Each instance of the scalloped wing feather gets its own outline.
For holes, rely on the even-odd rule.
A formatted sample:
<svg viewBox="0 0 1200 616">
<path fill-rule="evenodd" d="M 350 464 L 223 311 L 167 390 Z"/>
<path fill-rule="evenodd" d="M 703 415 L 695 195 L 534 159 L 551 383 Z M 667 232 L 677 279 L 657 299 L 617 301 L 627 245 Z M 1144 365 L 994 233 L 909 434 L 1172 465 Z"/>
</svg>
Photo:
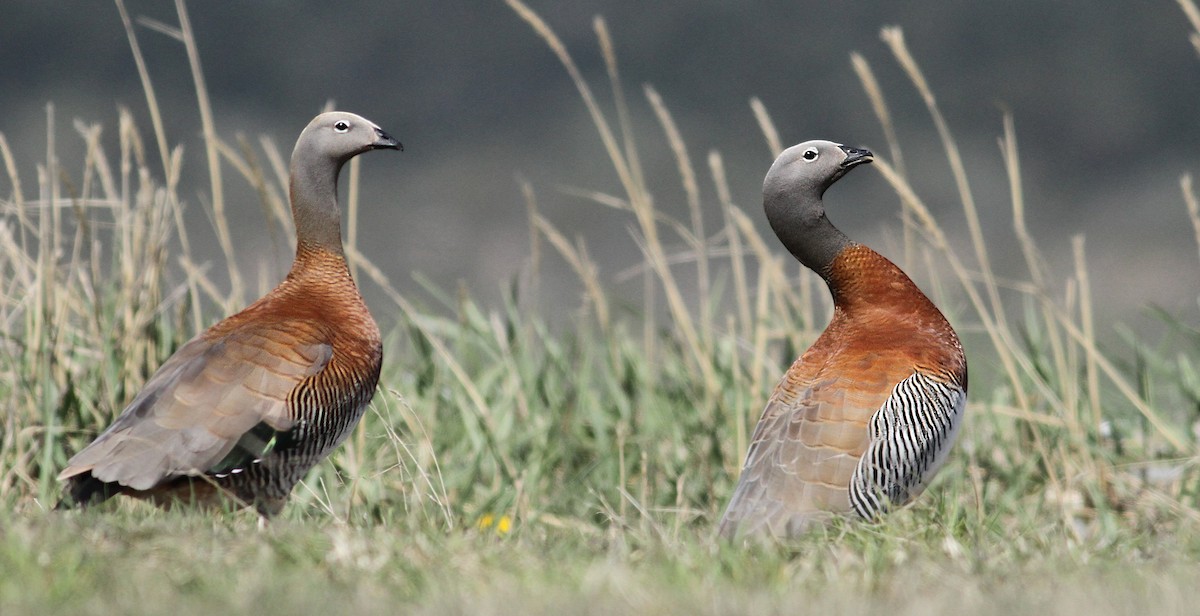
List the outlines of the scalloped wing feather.
<svg viewBox="0 0 1200 616">
<path fill-rule="evenodd" d="M 110 427 L 89 446 L 75 455 L 59 476 L 60 480 L 90 471 L 95 478 L 140 490 L 148 490 L 170 476 L 200 475 L 225 458 L 245 434 L 262 422 L 281 432 L 295 425 L 289 414 L 288 397 L 298 384 L 321 371 L 332 357 L 332 347 L 323 341 L 304 323 L 292 322 L 239 328 L 215 339 L 200 336 L 186 343 L 159 368 L 141 392 Z"/>
<path fill-rule="evenodd" d="M 780 536 L 796 534 L 815 521 L 851 510 L 847 486 L 869 442 L 868 422 L 888 396 L 888 384 L 900 381 L 912 371 L 889 354 L 864 354 L 848 365 L 838 362 L 815 365 L 808 352 L 790 367 L 773 393 L 754 432 L 737 487 L 720 524 L 720 532 L 726 536 L 761 534 Z"/>
</svg>

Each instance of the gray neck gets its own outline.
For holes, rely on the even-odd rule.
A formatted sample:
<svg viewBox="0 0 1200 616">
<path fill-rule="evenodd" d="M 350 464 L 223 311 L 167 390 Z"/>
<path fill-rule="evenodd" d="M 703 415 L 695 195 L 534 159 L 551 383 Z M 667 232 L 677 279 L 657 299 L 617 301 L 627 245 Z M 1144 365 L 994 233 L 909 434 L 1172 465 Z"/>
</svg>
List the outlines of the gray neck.
<svg viewBox="0 0 1200 616">
<path fill-rule="evenodd" d="M 341 215 L 337 200 L 337 182 L 342 163 L 320 155 L 310 150 L 301 150 L 294 153 L 292 162 L 290 195 L 296 230 L 297 248 L 303 245 L 316 248 L 322 248 L 338 254 L 342 253 L 341 227 L 340 222 Z"/>
<path fill-rule="evenodd" d="M 764 200 L 764 207 L 770 225 L 785 247 L 803 264 L 820 275 L 828 282 L 832 262 L 843 249 L 853 242 L 827 219 L 820 197 L 815 200 L 786 192 L 767 195 Z"/>
</svg>

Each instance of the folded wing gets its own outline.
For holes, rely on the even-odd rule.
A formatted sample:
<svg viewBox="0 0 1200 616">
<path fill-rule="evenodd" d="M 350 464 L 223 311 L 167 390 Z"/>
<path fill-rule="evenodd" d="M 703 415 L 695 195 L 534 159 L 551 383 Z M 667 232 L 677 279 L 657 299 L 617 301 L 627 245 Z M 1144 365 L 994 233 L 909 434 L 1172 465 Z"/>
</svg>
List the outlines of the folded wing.
<svg viewBox="0 0 1200 616">
<path fill-rule="evenodd" d="M 269 442 L 257 443 L 255 427 L 264 424 L 276 431 L 290 430 L 296 421 L 289 411 L 289 396 L 303 380 L 320 372 L 332 357 L 332 348 L 304 324 L 290 323 L 264 324 L 260 322 L 251 327 L 239 328 L 218 337 L 199 336 L 185 344 L 160 367 L 136 398 L 101 436 L 71 459 L 59 480 L 90 472 L 97 480 L 116 483 L 137 490 L 148 490 L 169 477 L 203 474 L 226 459 L 236 447 L 269 447 Z"/>
</svg>

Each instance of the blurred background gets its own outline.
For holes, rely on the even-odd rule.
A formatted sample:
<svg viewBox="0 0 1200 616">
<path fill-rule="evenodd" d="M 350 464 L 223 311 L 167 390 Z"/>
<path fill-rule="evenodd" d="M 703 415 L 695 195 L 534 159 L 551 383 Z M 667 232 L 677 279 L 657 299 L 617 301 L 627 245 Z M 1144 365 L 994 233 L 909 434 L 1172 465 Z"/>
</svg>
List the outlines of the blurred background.
<svg viewBox="0 0 1200 616">
<path fill-rule="evenodd" d="M 564 41 L 610 115 L 613 107 L 592 19 L 603 15 L 612 34 L 656 207 L 686 219 L 678 171 L 641 86 L 652 83 L 674 115 L 693 160 L 702 171 L 708 151 L 718 150 L 725 161 L 733 199 L 769 234 L 760 206 L 761 179 L 773 159 L 747 101 L 759 96 L 788 144 L 819 137 L 887 152 L 882 130 L 851 66 L 850 53 L 860 52 L 876 73 L 892 111 L 909 173 L 918 191 L 966 256 L 971 253 L 953 180 L 928 112 L 878 34 L 883 26 L 900 26 L 960 144 L 999 275 L 1026 276 L 1011 224 L 1010 195 L 998 144 L 1005 110 L 1015 118 L 1030 226 L 1059 279 L 1071 269 L 1070 236 L 1085 233 L 1101 337 L 1118 321 L 1136 329 L 1157 328 L 1148 306 L 1158 306 L 1191 322 L 1197 317 L 1198 250 L 1179 189 L 1180 174 L 1200 171 L 1200 59 L 1188 39 L 1188 21 L 1174 0 L 1095 4 L 1030 0 L 989 3 L 905 2 L 676 2 L 527 0 Z M 414 271 L 449 290 L 461 282 L 486 301 L 496 301 L 529 260 L 528 219 L 517 177 L 531 181 L 542 212 L 568 235 L 583 235 L 604 279 L 636 306 L 642 283 L 618 275 L 641 260 L 627 230 L 632 218 L 571 194 L 569 188 L 619 193 L 620 186 L 575 87 L 545 42 L 503 2 L 192 2 L 187 6 L 221 137 L 270 137 L 286 155 L 301 128 L 329 101 L 376 121 L 404 143 L 406 151 L 364 156 L 361 249 L 406 293 L 422 296 Z M 72 3 L 9 0 L 0 25 L 0 128 L 15 152 L 27 198 L 36 197 L 36 166 L 46 158 L 47 103 L 53 103 L 57 154 L 70 174 L 81 167 L 83 147 L 72 120 L 101 124 L 115 161 L 117 107 L 131 108 L 146 139 L 153 139 L 145 97 L 116 5 L 102 2 Z M 209 189 L 194 85 L 182 43 L 136 21 L 140 16 L 175 26 L 179 20 L 171 2 L 129 0 L 128 6 L 163 111 L 170 143 L 184 145 L 184 188 L 198 258 L 221 259 L 204 207 Z M 827 196 L 831 219 L 852 237 L 900 258 L 900 202 L 877 171 L 866 166 Z M 277 278 L 291 258 L 263 241 L 265 225 L 254 191 L 226 173 L 239 262 L 252 275 L 265 260 Z M 547 293 L 578 293 L 573 274 L 547 256 Z M 709 175 L 701 173 L 704 208 L 716 227 L 722 216 Z M 0 198 L 9 199 L 12 188 L 0 174 Z"/>
</svg>

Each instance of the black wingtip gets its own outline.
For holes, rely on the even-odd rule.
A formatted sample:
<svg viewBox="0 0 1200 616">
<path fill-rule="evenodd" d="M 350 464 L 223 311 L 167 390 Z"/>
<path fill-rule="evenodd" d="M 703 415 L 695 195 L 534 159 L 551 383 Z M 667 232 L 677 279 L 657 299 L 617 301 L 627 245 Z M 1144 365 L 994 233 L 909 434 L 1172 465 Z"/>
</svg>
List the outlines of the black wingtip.
<svg viewBox="0 0 1200 616">
<path fill-rule="evenodd" d="M 63 495 L 54 508 L 55 511 L 62 511 L 90 506 L 105 501 L 119 493 L 122 489 L 119 484 L 101 481 L 89 474 L 77 475 L 68 479 Z"/>
</svg>

